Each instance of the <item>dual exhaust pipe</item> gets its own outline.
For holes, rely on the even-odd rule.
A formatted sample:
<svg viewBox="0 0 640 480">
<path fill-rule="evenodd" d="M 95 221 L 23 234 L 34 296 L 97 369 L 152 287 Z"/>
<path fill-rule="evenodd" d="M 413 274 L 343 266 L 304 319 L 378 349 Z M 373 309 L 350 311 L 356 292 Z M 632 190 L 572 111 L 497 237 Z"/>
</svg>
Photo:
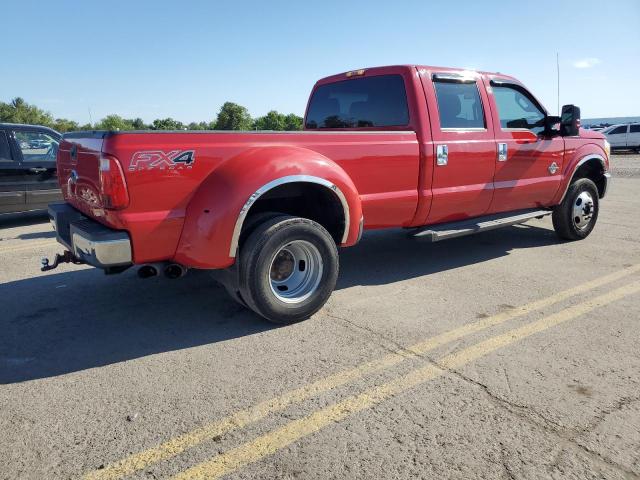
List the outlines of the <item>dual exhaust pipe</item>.
<svg viewBox="0 0 640 480">
<path fill-rule="evenodd" d="M 138 276 L 143 279 L 158 276 L 161 271 L 168 279 L 176 279 L 185 275 L 188 269 L 182 265 L 174 263 L 170 263 L 168 264 L 146 264 L 140 267 L 138 271 Z"/>
</svg>

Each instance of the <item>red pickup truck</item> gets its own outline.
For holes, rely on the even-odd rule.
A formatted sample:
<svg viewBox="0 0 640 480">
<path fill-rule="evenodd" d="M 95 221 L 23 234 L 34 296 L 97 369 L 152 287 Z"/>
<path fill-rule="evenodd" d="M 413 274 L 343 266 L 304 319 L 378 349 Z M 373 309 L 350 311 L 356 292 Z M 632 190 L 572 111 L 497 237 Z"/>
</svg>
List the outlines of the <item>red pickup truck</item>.
<svg viewBox="0 0 640 480">
<path fill-rule="evenodd" d="M 59 241 L 68 249 L 51 265 L 43 258 L 43 271 L 63 262 L 82 262 L 116 273 L 138 264 L 141 277 L 163 273 L 175 279 L 191 268 L 212 269 L 234 298 L 270 321 L 285 323 L 306 319 L 321 308 L 333 291 L 338 274 L 338 248 L 356 245 L 365 229 L 406 228 L 416 237 L 436 241 L 552 215 L 554 228 L 561 239 L 583 239 L 593 230 L 609 179 L 609 146 L 602 134 L 579 128 L 579 108 L 565 105 L 561 117 L 550 116 L 540 102 L 517 80 L 503 74 L 424 66 L 392 66 L 351 71 L 318 80 L 308 101 L 303 132 L 78 132 L 65 135 L 58 151 L 57 168 L 65 202 L 50 205 L 49 213 Z"/>
</svg>

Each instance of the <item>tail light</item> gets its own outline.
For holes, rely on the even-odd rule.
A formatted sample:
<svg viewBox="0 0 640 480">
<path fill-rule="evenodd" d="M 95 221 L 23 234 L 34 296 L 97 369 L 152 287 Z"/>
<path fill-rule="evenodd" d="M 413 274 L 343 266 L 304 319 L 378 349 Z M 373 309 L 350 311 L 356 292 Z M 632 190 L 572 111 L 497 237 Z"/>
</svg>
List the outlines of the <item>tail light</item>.
<svg viewBox="0 0 640 480">
<path fill-rule="evenodd" d="M 104 208 L 111 209 L 121 209 L 127 207 L 129 203 L 129 198 L 124 175 L 121 165 L 115 157 L 108 155 L 103 155 L 100 159 L 99 173 L 100 185 L 101 202 Z"/>
</svg>

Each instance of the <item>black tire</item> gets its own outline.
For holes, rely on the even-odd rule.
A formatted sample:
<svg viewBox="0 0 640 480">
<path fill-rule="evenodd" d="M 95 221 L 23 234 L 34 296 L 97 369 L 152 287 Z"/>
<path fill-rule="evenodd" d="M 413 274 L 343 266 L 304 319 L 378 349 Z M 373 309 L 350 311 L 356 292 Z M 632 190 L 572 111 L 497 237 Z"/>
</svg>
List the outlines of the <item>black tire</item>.
<svg viewBox="0 0 640 480">
<path fill-rule="evenodd" d="M 556 233 L 561 239 L 570 240 L 580 240 L 586 238 L 592 231 L 597 221 L 599 210 L 599 199 L 597 187 L 593 181 L 587 178 L 581 178 L 574 181 L 569 187 L 562 203 L 555 207 L 552 215 L 553 225 Z M 584 216 L 574 216 L 575 208 L 584 211 L 586 216 L 591 215 L 587 221 Z M 583 192 L 591 201 L 591 206 L 588 206 L 590 202 L 583 203 L 584 197 Z"/>
<path fill-rule="evenodd" d="M 338 277 L 339 265 L 337 247 L 331 235 L 319 224 L 311 220 L 303 218 L 282 215 L 267 220 L 255 228 L 239 251 L 239 290 L 244 301 L 251 309 L 271 322 L 282 324 L 288 324 L 307 319 L 322 308 L 333 291 Z M 289 264 L 291 268 L 287 278 L 291 278 L 294 274 L 315 279 L 308 286 L 309 291 L 304 295 L 284 300 L 282 296 L 288 293 L 275 293 L 272 265 L 277 261 L 276 256 L 284 253 L 292 258 Z M 307 264 L 296 260 L 289 250 L 300 246 L 314 254 Z"/>
<path fill-rule="evenodd" d="M 275 212 L 263 212 L 253 215 L 249 216 L 245 221 L 243 225 L 241 234 L 239 240 L 239 248 L 241 248 L 248 238 L 258 226 L 271 219 L 276 217 L 285 215 L 286 214 Z"/>
</svg>

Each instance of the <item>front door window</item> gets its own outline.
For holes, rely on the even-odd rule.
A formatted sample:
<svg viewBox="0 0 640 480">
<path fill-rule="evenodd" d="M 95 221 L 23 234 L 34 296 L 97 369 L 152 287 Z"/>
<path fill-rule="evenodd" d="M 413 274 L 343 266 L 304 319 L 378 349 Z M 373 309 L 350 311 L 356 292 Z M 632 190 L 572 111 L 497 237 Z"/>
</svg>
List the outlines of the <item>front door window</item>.
<svg viewBox="0 0 640 480">
<path fill-rule="evenodd" d="M 543 132 L 545 114 L 525 92 L 510 86 L 494 86 L 493 91 L 496 104 L 498 108 L 498 113 L 500 124 L 502 129 L 526 129 L 530 130 L 537 135 Z"/>
</svg>

